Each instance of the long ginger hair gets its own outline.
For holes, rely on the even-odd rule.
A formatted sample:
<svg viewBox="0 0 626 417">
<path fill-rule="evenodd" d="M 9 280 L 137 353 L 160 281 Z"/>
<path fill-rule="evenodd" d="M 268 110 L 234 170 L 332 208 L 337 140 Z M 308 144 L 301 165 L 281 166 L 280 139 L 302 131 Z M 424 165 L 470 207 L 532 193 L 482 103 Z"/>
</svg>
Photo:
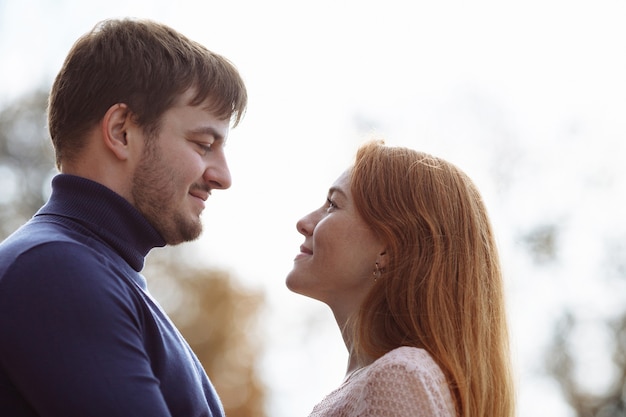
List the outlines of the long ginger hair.
<svg viewBox="0 0 626 417">
<path fill-rule="evenodd" d="M 407 148 L 386 146 L 382 141 L 371 141 L 360 147 L 351 174 L 351 191 L 358 211 L 374 232 L 386 245 L 387 265 L 366 298 L 358 315 L 352 323 L 357 354 L 375 359 L 400 346 L 411 346 L 425 349 L 443 370 L 452 392 L 458 417 L 514 417 L 514 392 L 509 353 L 508 330 L 504 300 L 502 275 L 493 232 L 482 198 L 470 178 L 454 165 L 436 157 Z"/>
</svg>

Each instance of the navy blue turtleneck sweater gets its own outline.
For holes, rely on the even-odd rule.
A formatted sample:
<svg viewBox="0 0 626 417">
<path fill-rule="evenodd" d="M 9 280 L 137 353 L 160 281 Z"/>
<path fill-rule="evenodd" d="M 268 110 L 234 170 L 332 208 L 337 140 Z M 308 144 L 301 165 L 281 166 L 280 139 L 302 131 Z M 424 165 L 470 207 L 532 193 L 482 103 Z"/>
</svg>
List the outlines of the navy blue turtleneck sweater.
<svg viewBox="0 0 626 417">
<path fill-rule="evenodd" d="M 0 416 L 21 417 L 208 417 L 223 416 L 224 412 L 214 389 L 196 357 L 166 315 L 148 293 L 145 280 L 139 273 L 149 250 L 165 244 L 161 236 L 130 203 L 104 186 L 83 178 L 60 174 L 53 179 L 51 198 L 31 220 L 0 244 Z"/>
</svg>

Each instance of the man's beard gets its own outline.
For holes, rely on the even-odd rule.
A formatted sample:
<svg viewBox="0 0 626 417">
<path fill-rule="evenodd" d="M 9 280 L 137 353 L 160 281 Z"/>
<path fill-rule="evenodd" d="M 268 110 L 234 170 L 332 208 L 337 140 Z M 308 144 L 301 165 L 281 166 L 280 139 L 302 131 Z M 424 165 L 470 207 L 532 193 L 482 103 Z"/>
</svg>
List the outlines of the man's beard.
<svg viewBox="0 0 626 417">
<path fill-rule="evenodd" d="M 133 178 L 131 192 L 136 209 L 147 219 L 169 245 L 174 245 L 198 239 L 202 231 L 202 224 L 199 218 L 193 219 L 186 213 L 177 210 L 178 204 L 176 197 L 178 189 L 175 183 L 176 173 L 172 170 L 162 165 L 156 144 L 146 144 L 145 150 Z"/>
</svg>

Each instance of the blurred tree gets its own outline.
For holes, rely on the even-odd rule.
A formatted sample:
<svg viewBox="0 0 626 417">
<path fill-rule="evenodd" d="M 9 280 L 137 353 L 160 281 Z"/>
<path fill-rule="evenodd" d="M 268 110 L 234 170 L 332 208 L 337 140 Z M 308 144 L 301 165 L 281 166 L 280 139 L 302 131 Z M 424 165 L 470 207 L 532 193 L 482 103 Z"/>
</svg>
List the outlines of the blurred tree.
<svg viewBox="0 0 626 417">
<path fill-rule="evenodd" d="M 53 150 L 46 131 L 46 112 L 47 94 L 41 90 L 26 96 L 0 111 L 0 237 L 4 237 L 13 231 L 31 217 L 47 198 L 47 188 L 50 176 L 55 172 Z"/>
<path fill-rule="evenodd" d="M 626 417 L 626 310 L 615 319 L 609 319 L 605 322 L 597 321 L 592 324 L 598 329 L 607 330 L 612 337 L 612 349 L 613 379 L 604 393 L 591 393 L 581 382 L 577 367 L 581 366 L 579 353 L 574 351 L 575 331 L 577 326 L 581 325 L 579 317 L 573 311 L 565 311 L 557 324 L 545 357 L 546 370 L 558 383 L 565 399 L 578 417 Z M 556 224 L 538 226 L 521 238 L 536 264 L 541 265 L 556 261 L 558 242 L 559 228 Z M 626 279 L 626 265 L 623 256 L 623 246 L 606 253 L 620 253 L 607 261 L 617 275 L 613 278 Z"/>
<path fill-rule="evenodd" d="M 577 318 L 570 311 L 564 315 L 557 327 L 551 347 L 546 357 L 547 369 L 559 384 L 567 401 L 573 409 L 578 417 L 626 417 L 626 313 L 613 323 L 609 323 L 610 328 L 615 337 L 613 348 L 613 361 L 616 372 L 612 383 L 608 390 L 601 394 L 592 394 L 582 387 L 575 375 L 576 360 L 571 348 L 571 341 L 574 328 L 577 324 Z"/>
<path fill-rule="evenodd" d="M 259 348 L 261 339 L 256 331 L 255 318 L 263 300 L 261 295 L 244 289 L 238 285 L 223 271 L 201 269 L 188 266 L 196 264 L 187 253 L 187 245 L 153 250 L 144 272 L 149 279 L 150 291 L 168 312 L 195 352 L 215 385 L 224 405 L 228 417 L 264 416 L 264 387 L 256 372 L 256 362 L 261 352 Z"/>
<path fill-rule="evenodd" d="M 211 269 L 191 268 L 184 255 L 188 245 L 153 250 L 149 256 L 144 273 L 149 280 L 151 292 L 169 314 L 200 359 L 222 399 L 228 417 L 264 416 L 265 389 L 254 367 L 260 354 L 260 339 L 254 330 L 255 316 L 264 301 L 260 294 L 239 287 L 227 273 Z M 0 240 L 6 237 L 34 214 L 48 198 L 50 177 L 55 174 L 53 151 L 46 128 L 47 92 L 35 91 L 0 110 Z"/>
</svg>

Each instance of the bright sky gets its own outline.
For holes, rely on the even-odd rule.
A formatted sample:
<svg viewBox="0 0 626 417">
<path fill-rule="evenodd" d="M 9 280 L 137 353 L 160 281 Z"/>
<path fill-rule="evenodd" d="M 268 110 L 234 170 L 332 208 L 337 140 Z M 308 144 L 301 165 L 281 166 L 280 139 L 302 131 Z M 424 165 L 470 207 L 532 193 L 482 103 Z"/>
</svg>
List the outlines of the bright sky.
<svg viewBox="0 0 626 417">
<path fill-rule="evenodd" d="M 205 212 L 206 232 L 197 248 L 208 265 L 228 269 L 246 285 L 266 291 L 268 304 L 264 330 L 267 334 L 266 359 L 261 366 L 272 393 L 268 415 L 275 417 L 306 416 L 314 404 L 341 382 L 346 354 L 328 308 L 286 291 L 283 280 L 302 241 L 294 226 L 297 219 L 323 203 L 328 186 L 349 164 L 359 143 L 372 131 L 386 138 L 390 144 L 406 145 L 439 155 L 459 165 L 477 182 L 489 206 L 499 238 L 508 285 L 515 356 L 520 382 L 520 417 L 571 417 L 553 382 L 542 376 L 542 352 L 556 317 L 566 306 L 581 313 L 589 326 L 581 330 L 581 351 L 601 353 L 585 355 L 590 385 L 602 386 L 607 377 L 605 334 L 592 323 L 595 318 L 609 316 L 624 304 L 624 280 L 607 282 L 597 275 L 606 258 L 602 237 L 625 241 L 626 225 L 621 215 L 626 188 L 622 166 L 626 149 L 626 3 L 622 1 L 556 1 L 494 2 L 324 0 L 311 2 L 281 0 L 199 1 L 112 0 L 107 2 L 85 2 L 77 0 L 0 1 L 0 105 L 40 85 L 48 87 L 74 40 L 103 18 L 131 16 L 161 20 L 233 61 L 247 82 L 250 98 L 249 111 L 241 126 L 231 132 L 228 148 L 234 183 L 229 191 L 214 193 Z M 564 225 L 558 261 L 548 267 L 536 269 L 519 244 L 520 234 L 553 221 Z"/>
</svg>

